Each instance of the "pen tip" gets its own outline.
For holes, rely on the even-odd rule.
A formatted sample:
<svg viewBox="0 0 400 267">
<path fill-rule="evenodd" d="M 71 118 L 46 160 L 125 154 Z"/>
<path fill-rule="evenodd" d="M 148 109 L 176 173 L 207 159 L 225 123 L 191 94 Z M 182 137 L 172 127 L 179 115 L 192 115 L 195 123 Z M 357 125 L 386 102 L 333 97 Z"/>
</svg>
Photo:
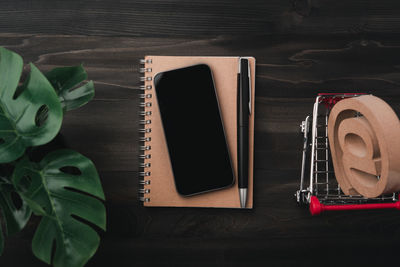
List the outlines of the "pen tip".
<svg viewBox="0 0 400 267">
<path fill-rule="evenodd" d="M 240 204 L 241 208 L 245 208 L 246 207 L 247 197 L 247 188 L 239 188 L 239 190 Z"/>
</svg>

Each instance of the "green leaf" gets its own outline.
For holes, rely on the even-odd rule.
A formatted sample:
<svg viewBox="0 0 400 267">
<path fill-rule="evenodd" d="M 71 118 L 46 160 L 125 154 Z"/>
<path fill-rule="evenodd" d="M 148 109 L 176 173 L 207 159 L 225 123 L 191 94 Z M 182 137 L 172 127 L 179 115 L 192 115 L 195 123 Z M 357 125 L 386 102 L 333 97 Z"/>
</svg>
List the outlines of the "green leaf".
<svg viewBox="0 0 400 267">
<path fill-rule="evenodd" d="M 29 219 L 31 215 L 31 211 L 27 204 L 21 199 L 21 206 L 17 208 L 14 203 L 11 194 L 16 193 L 13 183 L 12 185 L 6 178 L 0 177 L 0 211 L 3 216 L 6 228 L 6 235 L 14 234 L 24 228 Z M 2 230 L 1 221 L 0 222 L 0 254 L 1 256 L 4 246 L 4 235 Z"/>
<path fill-rule="evenodd" d="M 87 74 L 82 65 L 77 66 L 56 68 L 47 73 L 46 72 L 46 76 L 56 91 L 61 101 L 64 111 L 72 110 L 80 107 L 86 104 L 93 98 L 95 93 L 94 89 L 94 85 L 92 81 L 82 84 L 87 78 Z"/>
<path fill-rule="evenodd" d="M 41 145 L 47 143 L 53 139 L 59 131 L 61 126 L 63 113 L 60 102 L 53 88 L 45 76 L 32 64 L 30 64 L 31 71 L 23 85 L 18 87 L 23 65 L 22 59 L 19 55 L 4 48 L 0 47 L 0 163 L 10 162 L 20 157 L 24 152 L 26 147 Z"/>
<path fill-rule="evenodd" d="M 16 192 L 14 185 L 5 180 L 0 181 L 0 209 L 5 220 L 6 230 L 6 234 L 8 235 L 16 233 L 23 229 L 28 221 L 31 215 L 31 210 L 25 201 L 21 199 L 21 207 L 16 207 L 12 198 L 12 193 L 17 195 L 13 198 L 19 197 Z"/>
<path fill-rule="evenodd" d="M 89 222 L 105 230 L 106 226 L 106 217 L 105 208 L 102 202 L 96 198 L 105 199 L 98 174 L 94 165 L 89 159 L 72 150 L 58 150 L 45 156 L 40 163 L 33 163 L 26 159 L 21 160 L 16 166 L 13 176 L 13 182 L 18 191 L 31 207 L 34 212 L 43 216 L 33 239 L 32 246 L 34 255 L 49 264 L 53 262 L 54 266 L 83 266 L 94 254 L 98 247 L 100 239 L 96 231 L 81 220 Z M 52 252 L 53 244 L 55 244 L 55 252 L 52 260 Z M 31 206 L 32 202 L 37 204 Z"/>
</svg>

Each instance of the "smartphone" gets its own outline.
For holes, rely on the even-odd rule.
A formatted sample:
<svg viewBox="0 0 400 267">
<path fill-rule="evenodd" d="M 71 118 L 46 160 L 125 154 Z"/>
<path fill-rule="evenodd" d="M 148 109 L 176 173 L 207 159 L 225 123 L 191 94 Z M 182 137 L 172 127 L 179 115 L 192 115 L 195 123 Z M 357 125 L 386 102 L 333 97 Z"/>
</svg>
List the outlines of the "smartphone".
<svg viewBox="0 0 400 267">
<path fill-rule="evenodd" d="M 209 66 L 204 64 L 200 64 L 158 73 L 154 78 L 154 85 L 170 160 L 177 192 L 184 197 L 226 188 L 233 185 L 235 180 L 231 159 L 228 147 L 212 72 Z"/>
</svg>

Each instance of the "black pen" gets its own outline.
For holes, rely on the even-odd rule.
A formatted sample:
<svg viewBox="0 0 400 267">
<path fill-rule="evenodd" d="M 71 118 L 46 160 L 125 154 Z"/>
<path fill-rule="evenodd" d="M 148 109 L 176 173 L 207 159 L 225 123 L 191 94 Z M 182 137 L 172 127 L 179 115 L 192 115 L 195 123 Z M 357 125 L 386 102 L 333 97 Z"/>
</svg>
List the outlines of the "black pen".
<svg viewBox="0 0 400 267">
<path fill-rule="evenodd" d="M 250 68 L 248 59 L 244 58 L 239 58 L 239 66 L 237 92 L 237 129 L 238 151 L 238 182 L 240 202 L 241 208 L 245 208 L 247 200 L 249 161 L 249 117 L 251 113 L 251 96 L 250 73 Z"/>
</svg>

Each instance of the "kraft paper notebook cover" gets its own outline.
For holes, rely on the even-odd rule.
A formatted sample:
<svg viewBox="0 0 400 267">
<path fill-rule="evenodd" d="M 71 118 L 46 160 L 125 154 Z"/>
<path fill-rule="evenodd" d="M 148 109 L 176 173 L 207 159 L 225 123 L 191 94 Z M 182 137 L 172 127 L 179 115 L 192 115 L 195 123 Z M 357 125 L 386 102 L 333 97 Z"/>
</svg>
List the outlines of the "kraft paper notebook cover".
<svg viewBox="0 0 400 267">
<path fill-rule="evenodd" d="M 147 56 L 140 62 L 145 65 L 140 69 L 143 74 L 141 90 L 142 90 L 140 107 L 141 121 L 142 126 L 140 139 L 141 143 L 140 183 L 143 187 L 139 189 L 140 200 L 144 202 L 144 206 L 185 207 L 199 207 L 240 208 L 239 191 L 236 180 L 232 187 L 188 197 L 180 196 L 176 190 L 166 142 L 154 88 L 153 78 L 157 73 L 198 64 L 207 64 L 212 71 L 229 150 L 236 178 L 237 175 L 237 80 L 239 57 L 196 57 L 174 56 Z M 251 100 L 252 110 L 249 120 L 249 175 L 248 196 L 246 208 L 253 208 L 253 178 L 254 144 L 255 70 L 255 58 L 249 58 L 251 81 Z M 188 148 L 188 157 L 191 153 L 195 153 Z M 182 142 L 191 142 L 189 138 Z"/>
</svg>

